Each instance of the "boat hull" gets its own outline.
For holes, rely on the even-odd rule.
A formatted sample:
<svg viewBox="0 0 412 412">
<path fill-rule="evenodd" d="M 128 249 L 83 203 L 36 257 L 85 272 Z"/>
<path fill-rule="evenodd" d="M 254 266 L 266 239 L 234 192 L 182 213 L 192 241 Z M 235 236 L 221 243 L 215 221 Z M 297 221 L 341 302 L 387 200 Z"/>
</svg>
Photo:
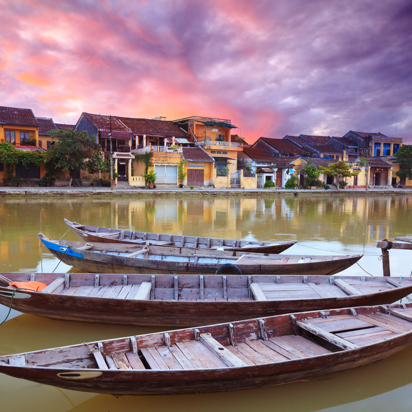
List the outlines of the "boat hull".
<svg viewBox="0 0 412 412">
<path fill-rule="evenodd" d="M 406 291 L 398 290 L 374 295 L 354 296 L 345 298 L 311 299 L 296 301 L 290 301 L 210 302 L 141 301 L 95 298 L 86 299 L 78 296 L 53 295 L 24 291 L 30 298 L 19 299 L 15 298 L 12 304 L 13 309 L 27 314 L 45 317 L 50 319 L 112 324 L 179 327 L 197 326 L 274 315 L 305 311 L 324 309 L 331 309 L 364 305 L 390 304 L 412 292 L 412 286 Z M 0 303 L 7 307 L 11 305 L 11 299 L 10 289 L 0 288 Z M 4 294 L 6 289 L 8 293 L 6 297 Z"/>
<path fill-rule="evenodd" d="M 184 273 L 203 274 L 215 274 L 222 265 L 221 261 L 226 263 L 225 257 L 212 259 L 207 263 L 182 262 L 176 261 L 172 262 L 159 260 L 141 259 L 110 255 L 66 247 L 71 242 L 65 242 L 63 248 L 59 243 L 40 237 L 42 241 L 53 255 L 66 264 L 77 268 L 85 272 L 92 273 L 157 274 L 180 274 Z M 232 258 L 232 262 L 242 274 L 309 275 L 333 275 L 346 269 L 358 261 L 362 255 L 349 256 L 336 259 L 331 259 L 320 261 L 301 263 L 283 264 L 281 260 L 287 256 L 272 255 L 273 259 L 269 256 L 257 255 L 253 263 L 241 263 Z"/>
<path fill-rule="evenodd" d="M 105 370 L 90 368 L 66 368 L 55 365 L 51 368 L 30 366 L 23 366 L 17 367 L 0 362 L 0 372 L 18 378 L 22 378 L 40 383 L 73 390 L 119 395 L 163 395 L 186 394 L 230 391 L 255 388 L 310 379 L 367 365 L 382 360 L 399 352 L 412 344 L 412 332 L 408 331 L 395 337 L 365 346 L 339 352 L 335 352 L 306 358 L 266 364 L 238 367 L 203 369 L 177 370 Z M 241 328 L 247 328 L 250 321 L 246 321 L 234 326 Z M 54 352 L 57 360 L 59 348 L 55 348 Z M 207 328 L 213 329 L 219 326 L 215 325 Z"/>
</svg>

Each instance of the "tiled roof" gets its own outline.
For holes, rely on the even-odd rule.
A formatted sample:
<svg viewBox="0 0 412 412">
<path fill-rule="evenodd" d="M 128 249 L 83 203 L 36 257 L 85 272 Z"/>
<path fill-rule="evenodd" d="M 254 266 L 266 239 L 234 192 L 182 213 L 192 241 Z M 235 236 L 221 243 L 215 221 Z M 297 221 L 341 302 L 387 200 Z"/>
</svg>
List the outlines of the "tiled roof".
<svg viewBox="0 0 412 412">
<path fill-rule="evenodd" d="M 358 147 L 358 145 L 354 142 L 344 137 L 337 137 L 333 136 L 330 138 L 332 138 L 347 146 L 354 146 Z"/>
<path fill-rule="evenodd" d="M 258 168 L 257 171 L 257 173 L 265 173 L 267 174 L 274 173 L 274 170 L 270 168 Z"/>
<path fill-rule="evenodd" d="M 39 126 L 39 135 L 45 135 L 50 136 L 50 132 L 53 130 L 57 130 L 58 129 L 55 124 L 51 118 L 41 118 L 37 117 L 36 119 Z"/>
<path fill-rule="evenodd" d="M 311 144 L 310 146 L 322 152 L 323 153 L 338 153 L 339 155 L 340 151 L 339 150 L 327 144 Z"/>
<path fill-rule="evenodd" d="M 64 124 L 56 123 L 55 122 L 56 127 L 60 130 L 73 130 L 75 129 L 75 125 Z"/>
<path fill-rule="evenodd" d="M 244 147 L 243 152 L 252 159 L 261 161 L 265 161 L 272 162 L 274 158 L 274 157 L 270 155 L 267 151 L 263 149 L 257 148 Z"/>
<path fill-rule="evenodd" d="M 97 114 L 83 113 L 94 125 L 98 130 L 108 130 L 117 131 L 125 131 L 130 132 L 115 116 L 103 115 Z"/>
<path fill-rule="evenodd" d="M 136 135 L 157 136 L 161 135 L 159 131 L 145 119 L 138 118 L 134 118 L 122 117 L 116 116 L 126 127 L 130 129 L 132 133 Z"/>
<path fill-rule="evenodd" d="M 306 143 L 307 145 L 307 141 L 301 138 L 300 136 L 296 136 L 286 135 L 283 139 L 289 138 L 294 142 L 302 146 L 304 146 Z"/>
<path fill-rule="evenodd" d="M 307 151 L 302 149 L 295 144 L 290 141 L 282 139 L 278 139 L 262 137 L 261 139 L 268 144 L 277 150 L 282 154 L 306 155 L 307 155 Z"/>
<path fill-rule="evenodd" d="M 328 167 L 328 165 L 332 163 L 336 163 L 337 161 L 338 160 L 334 159 L 316 158 L 307 158 L 304 160 L 308 162 L 307 163 L 315 167 L 319 167 L 320 166 L 324 167 Z"/>
<path fill-rule="evenodd" d="M 171 121 L 150 119 L 132 118 L 122 117 L 116 116 L 125 126 L 131 130 L 133 134 L 137 135 L 156 136 L 167 137 L 186 138 L 190 138 L 190 136 L 180 129 L 178 125 Z"/>
<path fill-rule="evenodd" d="M 31 109 L 27 109 L 7 107 L 0 106 L 0 123 L 3 124 L 17 125 L 28 126 L 33 126 L 37 127 L 38 125 L 35 117 Z"/>
<path fill-rule="evenodd" d="M 274 158 L 273 162 L 272 162 L 275 167 L 280 168 L 289 168 L 293 162 L 297 160 L 299 157 L 300 156 L 296 156 L 292 157 L 282 157 Z"/>
<path fill-rule="evenodd" d="M 324 136 L 310 135 L 302 134 L 299 136 L 303 136 L 309 140 L 314 143 L 325 143 L 331 138 L 328 136 Z"/>
<path fill-rule="evenodd" d="M 370 167 L 377 168 L 390 168 L 393 166 L 381 158 L 369 158 L 368 161 Z"/>
<path fill-rule="evenodd" d="M 181 130 L 177 124 L 171 121 L 161 120 L 148 120 L 150 119 L 146 120 L 159 131 L 161 135 L 165 136 L 166 137 L 175 137 L 190 138 L 190 135 Z"/>
<path fill-rule="evenodd" d="M 211 158 L 203 149 L 196 147 L 192 147 L 194 148 L 184 148 L 182 149 L 183 153 L 183 159 L 188 161 L 201 162 L 213 162 L 213 158 Z"/>
<path fill-rule="evenodd" d="M 361 132 L 353 131 L 349 131 L 357 135 L 364 138 L 370 136 L 376 136 L 387 137 L 387 136 L 379 132 L 377 133 Z"/>
</svg>

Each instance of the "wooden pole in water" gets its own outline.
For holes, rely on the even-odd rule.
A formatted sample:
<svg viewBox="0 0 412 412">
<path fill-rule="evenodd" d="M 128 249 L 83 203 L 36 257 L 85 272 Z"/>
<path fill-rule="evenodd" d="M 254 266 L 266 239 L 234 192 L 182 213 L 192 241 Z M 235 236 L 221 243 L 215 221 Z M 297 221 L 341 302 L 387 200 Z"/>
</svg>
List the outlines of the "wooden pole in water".
<svg viewBox="0 0 412 412">
<path fill-rule="evenodd" d="M 385 244 L 381 249 L 382 253 L 383 273 L 384 276 L 390 277 L 390 268 L 389 251 L 392 247 L 392 242 L 388 241 L 387 242 L 387 238 L 382 241 L 386 243 Z"/>
</svg>

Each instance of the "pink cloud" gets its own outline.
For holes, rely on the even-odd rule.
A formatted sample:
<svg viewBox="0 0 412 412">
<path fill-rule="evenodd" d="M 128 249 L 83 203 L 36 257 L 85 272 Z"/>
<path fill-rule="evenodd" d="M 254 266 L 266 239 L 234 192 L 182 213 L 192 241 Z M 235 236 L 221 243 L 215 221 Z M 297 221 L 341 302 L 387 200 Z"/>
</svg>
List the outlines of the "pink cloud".
<svg viewBox="0 0 412 412">
<path fill-rule="evenodd" d="M 320 129 L 331 135 L 342 135 L 349 130 L 378 130 L 385 134 L 410 138 L 412 122 L 410 111 L 412 86 L 409 73 L 412 61 L 408 40 L 412 34 L 412 11 L 407 0 L 346 2 L 313 0 L 310 6 L 300 0 L 285 2 L 228 0 L 159 2 L 97 1 L 76 1 L 36 2 L 32 1 L 2 2 L 3 19 L 0 37 L 0 91 L 4 105 L 32 108 L 37 116 L 51 116 L 57 121 L 76 122 L 82 111 L 151 118 L 162 114 L 170 119 L 195 115 L 213 116 L 230 119 L 250 142 L 261 136 L 281 137 L 286 134 L 310 133 Z"/>
</svg>

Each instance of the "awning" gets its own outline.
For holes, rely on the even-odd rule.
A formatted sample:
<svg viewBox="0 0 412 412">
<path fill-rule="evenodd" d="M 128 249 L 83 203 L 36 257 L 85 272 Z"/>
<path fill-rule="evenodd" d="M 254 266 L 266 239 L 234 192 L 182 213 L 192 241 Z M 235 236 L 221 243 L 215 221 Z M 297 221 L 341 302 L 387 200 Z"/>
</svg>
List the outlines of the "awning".
<svg viewBox="0 0 412 412">
<path fill-rule="evenodd" d="M 175 143 L 182 144 L 189 144 L 191 143 L 188 139 L 184 138 L 175 138 Z M 168 137 L 170 138 L 166 138 L 167 142 L 173 143 L 173 138 L 172 138 Z"/>
<path fill-rule="evenodd" d="M 257 173 L 261 173 L 272 174 L 276 172 L 273 169 L 269 168 L 258 168 L 257 171 Z"/>
<path fill-rule="evenodd" d="M 223 122 L 205 121 L 199 121 L 199 123 L 201 123 L 205 125 L 206 126 L 210 126 L 225 127 L 233 129 L 233 128 L 237 128 L 237 127 L 229 123 Z"/>
<path fill-rule="evenodd" d="M 100 129 L 98 130 L 100 133 L 100 137 L 103 138 L 109 139 L 110 138 L 120 140 L 130 140 L 131 138 L 131 133 L 128 131 L 124 130 L 112 130 L 111 135 L 110 137 L 110 130 L 106 129 Z"/>
</svg>

